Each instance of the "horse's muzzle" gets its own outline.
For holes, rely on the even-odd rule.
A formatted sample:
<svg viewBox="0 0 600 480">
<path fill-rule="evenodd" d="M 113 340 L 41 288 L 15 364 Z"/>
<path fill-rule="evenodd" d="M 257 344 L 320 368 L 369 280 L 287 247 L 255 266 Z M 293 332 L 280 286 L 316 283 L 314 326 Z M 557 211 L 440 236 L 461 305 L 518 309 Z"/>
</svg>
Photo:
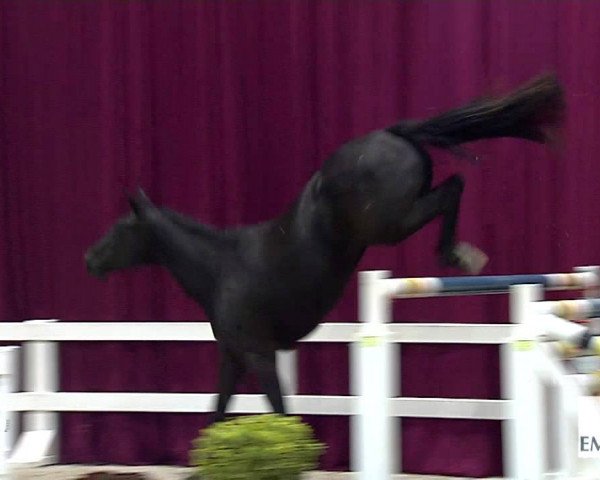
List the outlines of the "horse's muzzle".
<svg viewBox="0 0 600 480">
<path fill-rule="evenodd" d="M 85 254 L 85 262 L 88 273 L 93 276 L 102 279 L 105 277 L 105 273 L 100 266 L 97 261 L 96 262 L 94 258 L 89 252 Z"/>
</svg>

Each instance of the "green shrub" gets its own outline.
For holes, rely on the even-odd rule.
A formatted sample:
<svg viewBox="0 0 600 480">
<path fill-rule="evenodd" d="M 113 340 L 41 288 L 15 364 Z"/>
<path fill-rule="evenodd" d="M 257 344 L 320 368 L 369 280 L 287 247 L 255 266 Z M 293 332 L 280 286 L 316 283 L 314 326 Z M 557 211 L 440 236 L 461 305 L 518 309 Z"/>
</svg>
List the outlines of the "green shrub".
<svg viewBox="0 0 600 480">
<path fill-rule="evenodd" d="M 190 451 L 190 462 L 198 475 L 207 480 L 286 480 L 299 478 L 300 473 L 316 469 L 319 456 L 324 452 L 324 445 L 315 440 L 312 429 L 298 417 L 269 414 L 241 417 L 212 425 L 193 441 L 194 448 Z"/>
</svg>

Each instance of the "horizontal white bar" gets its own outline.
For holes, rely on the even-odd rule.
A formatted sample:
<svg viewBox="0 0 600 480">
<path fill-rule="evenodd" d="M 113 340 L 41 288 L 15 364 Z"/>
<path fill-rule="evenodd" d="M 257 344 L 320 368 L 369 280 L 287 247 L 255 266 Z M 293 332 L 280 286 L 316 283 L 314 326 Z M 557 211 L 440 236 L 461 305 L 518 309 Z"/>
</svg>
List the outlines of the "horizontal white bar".
<svg viewBox="0 0 600 480">
<path fill-rule="evenodd" d="M 312 332 L 301 340 L 301 342 L 343 343 L 349 343 L 355 341 L 361 325 L 360 323 L 322 323 Z"/>
<path fill-rule="evenodd" d="M 14 322 L 0 322 L 0 341 L 211 341 L 215 340 L 210 324 L 206 322 L 66 322 L 44 323 Z"/>
<path fill-rule="evenodd" d="M 388 326 L 391 333 L 391 341 L 395 343 L 427 343 L 456 344 L 501 344 L 508 343 L 514 331 L 515 324 L 473 324 L 435 323 L 429 324 L 421 323 L 419 324 L 389 324 Z"/>
<path fill-rule="evenodd" d="M 0 341 L 215 341 L 209 322 L 58 322 L 52 323 L 0 322 Z M 451 343 L 494 344 L 506 343 L 515 325 L 501 324 L 401 323 L 386 324 L 391 334 L 391 341 L 395 343 Z M 354 341 L 362 324 L 358 323 L 323 323 L 301 341 L 306 342 L 337 342 L 348 343 Z"/>
<path fill-rule="evenodd" d="M 427 398 L 413 398 L 405 397 L 391 399 L 390 415 L 397 417 L 445 418 L 475 419 L 488 420 L 507 420 L 513 417 L 512 400 L 465 399 Z"/>
<path fill-rule="evenodd" d="M 0 322 L 0 341 L 215 341 L 210 323 L 206 322 L 67 322 L 45 323 L 11 322 Z M 325 323 L 320 325 L 307 337 L 302 341 L 317 342 L 351 342 L 358 330 L 359 324 L 355 323 Z"/>
<path fill-rule="evenodd" d="M 216 404 L 216 394 L 177 393 L 133 393 L 57 392 L 26 392 L 7 395 L 7 410 L 12 411 L 98 412 L 150 412 L 173 413 L 203 413 L 214 412 Z M 308 415 L 354 415 L 356 411 L 356 401 L 354 397 L 344 396 L 319 396 L 303 395 L 285 397 L 290 413 Z M 256 394 L 233 395 L 228 413 L 266 413 L 272 411 L 264 395 Z"/>
<path fill-rule="evenodd" d="M 7 394 L 7 408 L 11 411 L 102 412 L 149 412 L 172 413 L 208 413 L 214 411 L 216 394 L 177 393 L 141 393 L 41 392 L 27 393 Z M 458 418 L 498 420 L 510 418 L 510 401 L 504 400 L 452 399 L 438 398 L 391 398 L 390 403 L 390 417 Z M 358 407 L 358 398 L 350 396 L 297 395 L 285 397 L 290 414 L 307 415 L 339 415 L 343 416 L 356 415 Z M 265 396 L 257 394 L 246 394 L 233 396 L 228 413 L 266 413 L 272 411 Z"/>
</svg>

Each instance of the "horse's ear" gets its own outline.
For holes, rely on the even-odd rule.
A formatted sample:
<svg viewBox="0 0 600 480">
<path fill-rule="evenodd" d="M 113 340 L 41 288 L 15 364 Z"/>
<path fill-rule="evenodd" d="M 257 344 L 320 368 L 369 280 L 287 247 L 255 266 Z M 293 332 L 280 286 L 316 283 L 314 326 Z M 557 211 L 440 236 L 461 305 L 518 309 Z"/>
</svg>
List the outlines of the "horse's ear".
<svg viewBox="0 0 600 480">
<path fill-rule="evenodd" d="M 128 190 L 125 188 L 123 188 L 123 193 L 127 199 L 127 203 L 128 203 L 131 210 L 136 216 L 139 216 L 140 210 L 139 204 L 136 200 L 136 195 L 132 193 Z"/>
<path fill-rule="evenodd" d="M 140 213 L 140 209 L 135 197 L 130 193 L 126 192 L 127 199 L 131 209 L 136 216 L 139 217 Z"/>
<path fill-rule="evenodd" d="M 151 205 L 151 203 L 149 199 L 141 187 L 139 187 L 135 195 L 127 193 L 128 202 L 134 214 L 138 217 L 141 215 L 143 207 Z"/>
</svg>

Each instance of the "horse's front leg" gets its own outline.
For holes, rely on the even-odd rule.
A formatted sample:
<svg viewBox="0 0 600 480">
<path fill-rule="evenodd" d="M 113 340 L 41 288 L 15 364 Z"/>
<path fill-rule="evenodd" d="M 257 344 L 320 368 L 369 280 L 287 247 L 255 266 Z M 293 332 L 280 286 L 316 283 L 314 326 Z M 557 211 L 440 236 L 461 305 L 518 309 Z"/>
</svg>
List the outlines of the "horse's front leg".
<svg viewBox="0 0 600 480">
<path fill-rule="evenodd" d="M 246 357 L 248 361 L 249 366 L 255 373 L 263 390 L 267 396 L 275 413 L 285 414 L 285 410 L 279 381 L 276 368 L 276 355 L 275 351 L 269 351 L 258 353 L 248 353 Z"/>
<path fill-rule="evenodd" d="M 238 354 L 232 349 L 220 344 L 220 359 L 219 372 L 218 395 L 217 406 L 214 421 L 219 422 L 225 420 L 226 407 L 231 397 L 235 392 L 237 384 L 246 372 L 246 367 L 243 358 L 243 354 Z"/>
<path fill-rule="evenodd" d="M 478 274 L 487 262 L 487 256 L 480 250 L 468 243 L 456 243 L 456 230 L 464 181 L 459 175 L 453 175 L 438 186 L 416 200 L 413 206 L 406 216 L 401 219 L 401 230 L 405 238 L 418 230 L 438 216 L 442 216 L 442 224 L 440 237 L 437 249 L 441 261 L 444 265 L 458 268 L 470 274 Z"/>
</svg>

